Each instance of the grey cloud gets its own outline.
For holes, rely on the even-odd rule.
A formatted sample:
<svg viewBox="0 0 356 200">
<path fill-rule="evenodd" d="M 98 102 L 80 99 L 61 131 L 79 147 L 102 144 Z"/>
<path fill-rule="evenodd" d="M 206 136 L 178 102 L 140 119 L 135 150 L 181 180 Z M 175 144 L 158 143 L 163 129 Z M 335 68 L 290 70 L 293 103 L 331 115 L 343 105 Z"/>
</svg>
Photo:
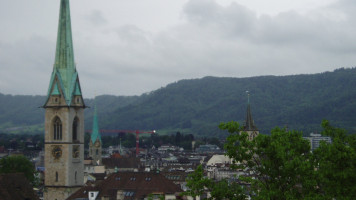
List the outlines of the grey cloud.
<svg viewBox="0 0 356 200">
<path fill-rule="evenodd" d="M 15 43 L 3 43 L 0 47 L 0 64 L 1 70 L 0 77 L 2 84 L 0 84 L 1 88 L 0 92 L 4 93 L 21 94 L 38 94 L 38 90 L 46 91 L 47 87 L 44 83 L 48 83 L 49 79 L 49 75 L 51 72 L 54 55 L 54 51 L 49 50 L 54 48 L 51 43 L 45 38 L 38 36 L 32 36 L 27 40 L 19 41 Z"/>
<path fill-rule="evenodd" d="M 227 36 L 232 34 L 236 36 L 250 33 L 254 26 L 257 20 L 257 14 L 251 10 L 247 9 L 247 8 L 236 3 L 232 3 L 229 7 L 224 7 L 218 4 L 213 0 L 190 0 L 184 7 L 184 12 L 189 21 L 195 24 L 209 28 L 214 28 L 218 30 L 223 30 L 220 32 Z"/>
<path fill-rule="evenodd" d="M 265 15 L 259 16 L 253 11 L 240 4 L 234 3 L 228 6 L 217 5 L 217 0 L 189 0 L 182 11 L 185 21 L 157 33 L 148 32 L 140 26 L 129 24 L 118 27 L 110 27 L 110 18 L 106 19 L 103 11 L 94 11 L 85 17 L 91 23 L 100 23 L 95 26 L 89 25 L 73 24 L 73 33 L 75 56 L 83 91 L 86 96 L 92 97 L 95 91 L 99 94 L 132 95 L 150 91 L 180 79 L 195 78 L 206 76 L 221 76 L 244 77 L 260 75 L 279 75 L 322 72 L 340 67 L 351 67 L 356 65 L 356 45 L 354 38 L 356 27 L 355 15 L 351 10 L 356 4 L 352 1 L 342 0 L 333 5 L 304 14 L 290 11 L 274 16 Z M 26 37 L 16 43 L 0 39 L 0 65 L 1 69 L 0 80 L 0 92 L 11 93 L 44 94 L 47 89 L 54 57 L 55 45 L 55 31 L 52 32 L 53 38 L 48 39 L 44 36 L 36 36 Z M 36 77 L 34 83 L 28 84 L 27 77 Z M 334 14 L 346 17 L 335 18 Z"/>
<path fill-rule="evenodd" d="M 265 15 L 259 17 L 253 12 L 241 5 L 234 3 L 227 7 L 222 7 L 212 0 L 191 0 L 185 7 L 184 11 L 189 22 L 199 27 L 201 32 L 207 32 L 213 34 L 212 37 L 219 41 L 225 39 L 233 42 L 242 38 L 248 42 L 258 44 L 271 45 L 271 47 L 278 46 L 296 45 L 297 46 L 303 45 L 307 48 L 314 48 L 321 51 L 326 47 L 332 51 L 341 48 L 345 51 L 353 51 L 354 47 L 352 40 L 355 30 L 355 24 L 352 20 L 336 21 L 327 17 L 320 16 L 317 18 L 311 16 L 313 13 L 302 15 L 294 11 L 285 12 L 273 17 Z M 345 0 L 333 5 L 339 7 L 338 12 L 344 13 L 344 9 L 348 9 L 348 6 L 340 6 L 350 2 Z"/>
<path fill-rule="evenodd" d="M 87 20 L 89 20 L 93 25 L 98 26 L 106 25 L 108 22 L 109 21 L 105 18 L 103 13 L 99 10 L 92 10 L 91 13 L 86 16 L 85 16 Z"/>
</svg>

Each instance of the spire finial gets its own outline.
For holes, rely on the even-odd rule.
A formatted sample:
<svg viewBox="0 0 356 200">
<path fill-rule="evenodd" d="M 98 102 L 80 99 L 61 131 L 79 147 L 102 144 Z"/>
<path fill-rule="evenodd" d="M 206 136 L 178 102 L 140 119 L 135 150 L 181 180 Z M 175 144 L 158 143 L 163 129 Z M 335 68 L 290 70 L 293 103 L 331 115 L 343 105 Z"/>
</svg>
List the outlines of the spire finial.
<svg viewBox="0 0 356 200">
<path fill-rule="evenodd" d="M 250 104 L 250 95 L 249 91 L 246 91 L 247 94 L 248 104 Z"/>
</svg>

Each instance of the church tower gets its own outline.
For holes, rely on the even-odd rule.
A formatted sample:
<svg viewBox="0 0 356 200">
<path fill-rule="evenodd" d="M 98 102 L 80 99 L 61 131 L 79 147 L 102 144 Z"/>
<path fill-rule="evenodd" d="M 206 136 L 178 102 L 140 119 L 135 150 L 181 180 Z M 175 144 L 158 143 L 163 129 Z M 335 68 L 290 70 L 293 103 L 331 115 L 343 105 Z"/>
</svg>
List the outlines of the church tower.
<svg viewBox="0 0 356 200">
<path fill-rule="evenodd" d="M 253 120 L 252 117 L 250 105 L 250 101 L 249 96 L 250 98 L 250 94 L 248 92 L 248 103 L 246 116 L 246 120 L 244 126 L 242 128 L 242 132 L 246 132 L 248 135 L 249 140 L 253 140 L 259 133 L 259 131 L 255 125 Z"/>
<path fill-rule="evenodd" d="M 60 7 L 58 31 L 56 48 L 55 61 L 51 77 L 46 101 L 43 107 L 45 108 L 45 187 L 44 200 L 64 200 L 83 185 L 84 177 L 84 110 L 85 106 L 82 95 L 79 79 L 74 60 L 71 27 L 69 0 L 60 0 Z"/>
<path fill-rule="evenodd" d="M 93 160 L 93 165 L 102 165 L 102 145 L 101 136 L 99 130 L 97 114 L 97 109 L 95 99 L 94 100 L 94 106 L 93 125 L 92 132 L 89 144 L 89 158 L 90 156 Z"/>
</svg>

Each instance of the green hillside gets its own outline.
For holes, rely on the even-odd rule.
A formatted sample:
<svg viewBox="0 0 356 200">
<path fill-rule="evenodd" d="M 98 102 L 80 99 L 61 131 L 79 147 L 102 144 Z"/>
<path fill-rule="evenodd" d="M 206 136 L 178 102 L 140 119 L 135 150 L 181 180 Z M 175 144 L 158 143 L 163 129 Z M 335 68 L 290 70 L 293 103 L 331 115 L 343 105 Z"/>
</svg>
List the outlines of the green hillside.
<svg viewBox="0 0 356 200">
<path fill-rule="evenodd" d="M 290 129 L 302 130 L 306 133 L 319 131 L 322 119 L 327 119 L 334 125 L 342 127 L 352 131 L 356 131 L 356 68 L 351 69 L 340 69 L 330 72 L 308 75 L 276 76 L 266 76 L 246 78 L 228 78 L 206 77 L 201 79 L 183 80 L 171 84 L 147 94 L 139 96 L 125 97 L 110 96 L 106 95 L 97 97 L 97 104 L 99 113 L 99 127 L 107 129 L 130 129 L 157 130 L 163 133 L 173 133 L 177 131 L 207 136 L 221 134 L 217 127 L 220 122 L 233 120 L 243 122 L 246 114 L 247 96 L 245 91 L 250 91 L 251 97 L 250 101 L 253 117 L 258 128 L 264 133 L 268 133 L 271 128 L 278 126 L 282 127 L 286 126 Z M 39 97 L 0 95 L 0 127 L 6 127 L 39 124 L 43 123 L 43 109 L 36 109 L 43 102 L 44 97 Z M 86 112 L 86 128 L 90 130 L 92 119 L 92 109 L 88 108 Z M 88 98 L 85 103 L 91 107 L 94 100 Z M 22 106 L 17 106 L 16 101 Z"/>
</svg>

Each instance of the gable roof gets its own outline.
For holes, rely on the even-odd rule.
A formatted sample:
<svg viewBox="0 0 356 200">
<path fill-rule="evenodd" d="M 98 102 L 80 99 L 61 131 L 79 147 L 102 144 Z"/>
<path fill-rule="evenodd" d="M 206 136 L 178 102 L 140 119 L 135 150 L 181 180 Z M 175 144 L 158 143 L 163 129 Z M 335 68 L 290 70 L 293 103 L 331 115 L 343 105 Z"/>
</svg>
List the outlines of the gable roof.
<svg viewBox="0 0 356 200">
<path fill-rule="evenodd" d="M 130 199 L 142 199 L 150 194 L 154 193 L 167 194 L 173 194 L 183 192 L 179 186 L 175 184 L 171 181 L 164 177 L 162 174 L 150 172 L 121 172 L 112 174 L 105 180 L 95 186 L 91 185 L 85 186 L 80 189 L 69 197 L 67 200 L 74 200 L 80 198 L 87 198 L 90 191 L 99 191 L 98 198 L 106 197 L 116 199 L 118 191 L 128 192 L 132 192 Z"/>
<path fill-rule="evenodd" d="M 112 169 L 116 167 L 119 168 L 132 168 L 136 169 L 139 168 L 140 164 L 140 159 L 135 157 L 131 157 L 127 158 L 124 157 L 120 158 L 103 158 L 102 160 L 102 164 L 107 168 Z"/>
</svg>

